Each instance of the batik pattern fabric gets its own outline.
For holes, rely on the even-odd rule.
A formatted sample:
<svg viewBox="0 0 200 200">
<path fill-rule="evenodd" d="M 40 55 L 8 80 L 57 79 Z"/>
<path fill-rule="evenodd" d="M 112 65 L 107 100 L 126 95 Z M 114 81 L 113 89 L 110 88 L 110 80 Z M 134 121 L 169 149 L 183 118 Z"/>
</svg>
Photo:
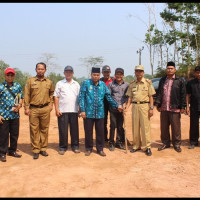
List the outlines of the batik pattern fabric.
<svg viewBox="0 0 200 200">
<path fill-rule="evenodd" d="M 6 120 L 14 119 L 19 118 L 19 113 L 17 112 L 13 112 L 12 109 L 15 104 L 16 100 L 9 91 L 8 88 L 9 87 L 12 92 L 15 96 L 16 97 L 23 99 L 23 97 L 22 88 L 20 84 L 16 82 L 13 82 L 12 86 L 9 86 L 5 80 L 4 82 L 0 84 L 0 115 Z"/>
<path fill-rule="evenodd" d="M 87 80 L 85 80 L 81 85 L 79 96 L 79 100 L 78 98 L 79 103 L 80 111 L 86 113 L 86 117 L 88 118 L 92 118 L 99 119 L 104 118 L 104 96 L 112 107 L 116 108 L 119 106 L 118 105 L 113 99 L 111 96 L 110 92 L 106 85 L 103 81 L 98 81 L 98 83 L 99 84 L 95 85 L 91 78 Z"/>
</svg>

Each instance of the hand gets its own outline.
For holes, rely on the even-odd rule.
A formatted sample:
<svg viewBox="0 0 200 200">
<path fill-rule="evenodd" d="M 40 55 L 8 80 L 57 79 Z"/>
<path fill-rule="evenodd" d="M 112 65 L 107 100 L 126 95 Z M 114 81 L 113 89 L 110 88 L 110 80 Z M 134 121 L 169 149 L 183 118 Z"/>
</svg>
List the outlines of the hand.
<svg viewBox="0 0 200 200">
<path fill-rule="evenodd" d="M 153 110 L 150 109 L 149 112 L 149 118 L 153 116 Z"/>
<path fill-rule="evenodd" d="M 12 108 L 13 113 L 14 112 L 18 112 L 19 110 L 18 106 L 16 106 Z"/>
<path fill-rule="evenodd" d="M 0 124 L 3 124 L 3 121 L 1 121 L 5 119 L 1 116 L 0 117 Z"/>
<path fill-rule="evenodd" d="M 28 115 L 29 116 L 31 112 L 30 111 L 29 109 L 25 109 L 25 113 L 24 111 L 25 115 Z"/>
<path fill-rule="evenodd" d="M 84 120 L 86 117 L 86 113 L 85 112 L 81 112 L 81 116 Z"/>
<path fill-rule="evenodd" d="M 182 115 L 185 111 L 185 109 L 181 109 L 181 113 Z"/>
<path fill-rule="evenodd" d="M 190 115 L 190 109 L 188 105 L 186 109 L 186 113 L 189 117 Z"/>
<path fill-rule="evenodd" d="M 56 110 L 56 116 L 59 117 L 63 114 L 58 110 Z"/>
<path fill-rule="evenodd" d="M 123 111 L 123 108 L 120 104 L 118 107 L 118 111 L 121 112 Z"/>
<path fill-rule="evenodd" d="M 159 107 L 160 108 L 156 107 L 158 112 L 161 112 L 161 108 Z"/>
</svg>

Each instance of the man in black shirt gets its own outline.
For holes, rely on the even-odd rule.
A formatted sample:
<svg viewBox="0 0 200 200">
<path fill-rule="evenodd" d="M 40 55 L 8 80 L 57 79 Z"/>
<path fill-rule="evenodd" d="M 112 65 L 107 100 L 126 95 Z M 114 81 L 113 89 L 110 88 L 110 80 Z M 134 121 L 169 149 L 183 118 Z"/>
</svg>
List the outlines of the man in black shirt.
<svg viewBox="0 0 200 200">
<path fill-rule="evenodd" d="M 194 70 L 195 79 L 190 80 L 187 84 L 186 89 L 187 87 L 187 95 L 186 99 L 187 103 L 187 113 L 190 117 L 190 144 L 189 149 L 193 149 L 196 146 L 198 146 L 199 132 L 199 125 L 200 107 L 200 66 L 196 66 Z M 189 106 L 190 104 L 190 108 Z"/>
</svg>

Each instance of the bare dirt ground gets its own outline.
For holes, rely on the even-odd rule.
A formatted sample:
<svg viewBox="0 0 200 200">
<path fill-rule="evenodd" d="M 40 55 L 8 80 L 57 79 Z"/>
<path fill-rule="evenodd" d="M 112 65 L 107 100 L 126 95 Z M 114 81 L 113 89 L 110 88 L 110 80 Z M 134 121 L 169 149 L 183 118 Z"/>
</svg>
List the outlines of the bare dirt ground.
<svg viewBox="0 0 200 200">
<path fill-rule="evenodd" d="M 79 118 L 80 142 L 81 154 L 76 154 L 71 151 L 70 144 L 68 150 L 63 156 L 58 154 L 58 132 L 57 119 L 53 110 L 51 114 L 51 119 L 49 133 L 49 145 L 47 151 L 49 154 L 48 158 L 40 155 L 38 160 L 34 160 L 31 152 L 28 117 L 23 114 L 23 110 L 21 110 L 20 129 L 20 134 L 18 142 L 18 153 L 22 154 L 22 158 L 7 157 L 7 163 L 0 162 L 0 197 L 200 197 L 200 146 L 192 150 L 188 149 L 189 125 L 189 117 L 182 114 L 182 153 L 177 153 L 172 147 L 160 152 L 157 149 L 161 143 L 160 138 L 160 122 L 159 118 L 160 114 L 154 109 L 154 115 L 151 119 L 152 149 L 152 156 L 148 157 L 143 152 L 139 151 L 133 154 L 116 148 L 114 152 L 110 152 L 106 144 L 104 150 L 107 155 L 106 157 L 99 156 L 96 152 L 95 146 L 94 151 L 88 158 L 85 154 L 83 121 Z M 131 107 L 126 117 L 127 125 L 127 136 L 130 143 L 128 148 L 131 149 L 132 138 L 131 127 Z"/>
</svg>

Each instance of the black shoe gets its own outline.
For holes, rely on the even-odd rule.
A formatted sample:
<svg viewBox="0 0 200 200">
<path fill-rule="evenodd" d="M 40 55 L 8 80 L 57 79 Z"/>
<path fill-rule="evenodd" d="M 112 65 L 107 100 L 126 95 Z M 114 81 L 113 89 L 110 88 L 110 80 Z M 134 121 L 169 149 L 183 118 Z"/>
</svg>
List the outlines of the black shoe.
<svg viewBox="0 0 200 200">
<path fill-rule="evenodd" d="M 80 150 L 78 149 L 73 149 L 71 150 L 75 153 L 80 153 Z"/>
<path fill-rule="evenodd" d="M 120 144 L 116 144 L 115 147 L 121 149 L 125 150 L 125 148 L 123 144 L 119 143 Z"/>
<path fill-rule="evenodd" d="M 170 145 L 167 145 L 163 144 L 162 146 L 158 148 L 158 151 L 161 151 L 167 148 L 170 148 Z"/>
<path fill-rule="evenodd" d="M 147 156 L 151 156 L 152 154 L 151 150 L 152 149 L 148 148 L 147 149 L 145 152 L 145 153 Z"/>
<path fill-rule="evenodd" d="M 15 152 L 8 152 L 8 155 L 11 156 L 18 158 L 22 158 L 20 157 L 23 156 Z"/>
<path fill-rule="evenodd" d="M 104 140 L 106 144 L 109 140 L 107 138 L 104 139 Z"/>
<path fill-rule="evenodd" d="M 131 149 L 130 151 L 131 153 L 135 153 L 137 151 L 141 149 Z"/>
<path fill-rule="evenodd" d="M 106 154 L 102 151 L 97 151 L 97 153 L 101 156 L 106 156 Z"/>
<path fill-rule="evenodd" d="M 174 151 L 177 151 L 179 153 L 183 150 L 178 146 L 173 148 L 176 150 Z"/>
<path fill-rule="evenodd" d="M 0 155 L 0 159 L 2 162 L 6 162 L 6 155 Z"/>
<path fill-rule="evenodd" d="M 33 159 L 38 159 L 39 157 L 39 153 L 34 153 L 33 155 Z"/>
<path fill-rule="evenodd" d="M 114 151 L 115 147 L 113 144 L 110 144 L 109 146 L 109 150 L 112 151 Z"/>
<path fill-rule="evenodd" d="M 88 150 L 86 150 L 85 155 L 86 156 L 90 156 L 90 155 L 92 151 Z"/>
<path fill-rule="evenodd" d="M 48 153 L 45 151 L 40 151 L 40 153 L 41 155 L 46 157 L 47 155 L 48 157 Z"/>
</svg>

